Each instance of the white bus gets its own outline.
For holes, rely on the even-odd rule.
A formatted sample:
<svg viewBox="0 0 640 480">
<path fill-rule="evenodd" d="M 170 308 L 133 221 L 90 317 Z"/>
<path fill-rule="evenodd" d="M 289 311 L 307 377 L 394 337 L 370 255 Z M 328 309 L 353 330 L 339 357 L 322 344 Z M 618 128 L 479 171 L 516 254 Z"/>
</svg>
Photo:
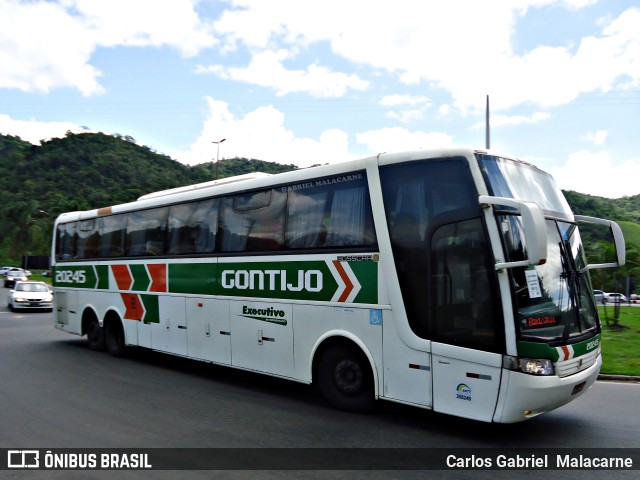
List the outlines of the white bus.
<svg viewBox="0 0 640 480">
<path fill-rule="evenodd" d="M 588 269 L 624 265 L 624 241 L 617 223 L 574 215 L 552 177 L 528 163 L 487 151 L 461 148 L 389 154 L 273 175 L 248 175 L 154 193 L 127 204 L 61 215 L 56 219 L 52 258 L 55 293 L 55 327 L 75 335 L 87 335 L 89 347 L 119 356 L 135 346 L 316 385 L 331 406 L 348 411 L 370 411 L 378 398 L 488 422 L 519 422 L 568 403 L 585 392 L 597 378 L 601 364 L 601 330 Z M 617 248 L 617 259 L 607 264 L 587 265 L 576 222 L 586 221 L 607 226 Z"/>
</svg>

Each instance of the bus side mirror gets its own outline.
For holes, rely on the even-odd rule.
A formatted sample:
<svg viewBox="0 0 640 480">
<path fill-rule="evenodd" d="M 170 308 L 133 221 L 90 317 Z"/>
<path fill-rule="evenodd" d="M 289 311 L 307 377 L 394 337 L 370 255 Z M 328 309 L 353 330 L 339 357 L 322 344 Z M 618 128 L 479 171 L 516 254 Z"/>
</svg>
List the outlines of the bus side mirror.
<svg viewBox="0 0 640 480">
<path fill-rule="evenodd" d="M 594 217 L 575 215 L 575 220 L 579 222 L 589 223 L 598 225 L 602 225 L 609 228 L 611 235 L 613 239 L 616 252 L 616 262 L 595 264 L 591 264 L 587 266 L 587 269 L 593 269 L 617 267 L 625 266 L 626 260 L 626 250 L 624 236 L 621 229 L 617 223 L 613 221 L 598 218 Z"/>
<path fill-rule="evenodd" d="M 482 205 L 499 205 L 518 209 L 520 213 L 528 258 L 525 260 L 513 262 L 498 262 L 495 266 L 496 270 L 525 266 L 533 266 L 545 264 L 547 257 L 547 234 L 545 217 L 541 208 L 535 202 L 521 201 L 503 197 L 497 197 L 481 195 L 478 202 Z"/>
</svg>

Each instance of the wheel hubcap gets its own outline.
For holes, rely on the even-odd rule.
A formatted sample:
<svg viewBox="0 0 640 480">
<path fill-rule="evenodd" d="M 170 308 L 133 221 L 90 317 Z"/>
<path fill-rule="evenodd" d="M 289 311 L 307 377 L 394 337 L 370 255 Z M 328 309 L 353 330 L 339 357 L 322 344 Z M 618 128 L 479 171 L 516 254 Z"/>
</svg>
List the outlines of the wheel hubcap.
<svg viewBox="0 0 640 480">
<path fill-rule="evenodd" d="M 342 359 L 336 366 L 334 378 L 338 389 L 345 394 L 350 395 L 358 394 L 362 387 L 364 379 L 362 369 L 358 363 L 349 359 Z"/>
</svg>

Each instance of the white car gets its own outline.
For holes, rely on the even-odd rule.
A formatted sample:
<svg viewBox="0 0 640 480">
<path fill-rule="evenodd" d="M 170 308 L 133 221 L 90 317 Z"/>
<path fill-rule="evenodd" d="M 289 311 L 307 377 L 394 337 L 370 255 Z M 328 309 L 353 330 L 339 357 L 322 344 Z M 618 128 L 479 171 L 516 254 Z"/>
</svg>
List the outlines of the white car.
<svg viewBox="0 0 640 480">
<path fill-rule="evenodd" d="M 27 276 L 31 276 L 32 272 L 28 270 L 23 269 L 19 267 L 2 267 L 8 269 L 4 272 L 4 276 L 12 272 L 21 272 L 25 274 Z M 0 269 L 0 274 L 2 274 L 2 269 Z"/>
<path fill-rule="evenodd" d="M 10 269 L 7 273 L 4 279 L 4 288 L 13 288 L 17 282 L 22 281 L 28 281 L 28 277 L 24 271 L 20 269 Z"/>
<path fill-rule="evenodd" d="M 44 309 L 52 311 L 53 303 L 53 296 L 49 289 L 47 284 L 43 282 L 29 281 L 18 281 L 9 293 L 7 303 L 9 309 L 13 311 L 23 309 Z"/>
<path fill-rule="evenodd" d="M 626 296 L 620 293 L 605 293 L 605 299 L 606 303 L 625 303 L 628 301 Z"/>
<path fill-rule="evenodd" d="M 0 276 L 5 276 L 8 271 L 14 267 L 6 266 L 2 266 L 4 267 L 0 267 Z"/>
<path fill-rule="evenodd" d="M 601 290 L 593 290 L 594 297 L 597 304 L 603 304 L 604 302 L 605 297 L 606 293 Z"/>
</svg>

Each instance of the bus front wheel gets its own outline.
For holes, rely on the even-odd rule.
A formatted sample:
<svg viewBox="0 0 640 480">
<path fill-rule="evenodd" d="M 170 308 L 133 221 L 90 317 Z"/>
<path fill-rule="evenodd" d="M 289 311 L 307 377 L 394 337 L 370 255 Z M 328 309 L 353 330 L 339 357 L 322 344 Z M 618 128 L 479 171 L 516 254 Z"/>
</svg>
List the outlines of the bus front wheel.
<svg viewBox="0 0 640 480">
<path fill-rule="evenodd" d="M 340 410 L 364 413 L 370 412 L 374 409 L 375 401 L 373 376 L 369 362 L 363 353 L 356 348 L 341 344 L 337 344 L 330 347 L 323 353 L 318 365 L 318 386 L 323 396 L 332 407 Z"/>
<path fill-rule="evenodd" d="M 125 355 L 126 349 L 124 330 L 121 321 L 117 318 L 115 318 L 105 322 L 105 337 L 107 349 L 110 354 L 115 357 L 121 357 Z"/>
</svg>

